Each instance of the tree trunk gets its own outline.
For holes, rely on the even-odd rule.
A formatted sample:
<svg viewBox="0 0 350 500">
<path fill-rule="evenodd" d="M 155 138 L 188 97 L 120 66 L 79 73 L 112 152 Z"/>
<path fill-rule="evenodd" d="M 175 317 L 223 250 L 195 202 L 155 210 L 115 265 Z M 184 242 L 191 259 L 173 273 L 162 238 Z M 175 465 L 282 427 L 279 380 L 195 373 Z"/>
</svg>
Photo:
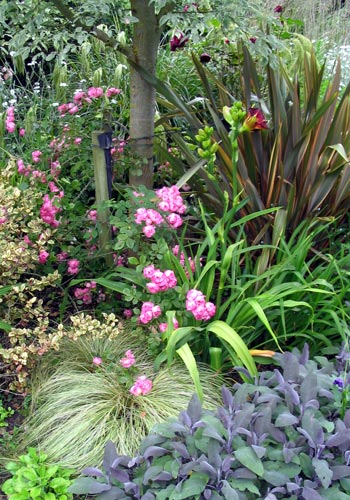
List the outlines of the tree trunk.
<svg viewBox="0 0 350 500">
<path fill-rule="evenodd" d="M 131 149 L 135 156 L 135 166 L 129 171 L 129 184 L 136 186 L 142 184 L 149 188 L 153 188 L 153 143 L 155 108 L 155 89 L 148 83 L 144 79 L 137 70 L 130 66 L 130 141 Z M 132 15 L 139 19 L 134 25 L 132 52 L 134 61 L 145 69 L 152 75 L 156 75 L 156 65 L 160 33 L 159 21 L 154 9 L 154 4 L 149 5 L 149 0 L 131 0 Z"/>
</svg>

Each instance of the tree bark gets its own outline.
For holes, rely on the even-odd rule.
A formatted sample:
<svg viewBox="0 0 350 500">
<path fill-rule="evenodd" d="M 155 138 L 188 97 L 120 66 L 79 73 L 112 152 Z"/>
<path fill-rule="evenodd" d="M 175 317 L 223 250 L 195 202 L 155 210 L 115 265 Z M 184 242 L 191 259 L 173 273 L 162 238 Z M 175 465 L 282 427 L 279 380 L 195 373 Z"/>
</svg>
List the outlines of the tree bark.
<svg viewBox="0 0 350 500">
<path fill-rule="evenodd" d="M 130 66 L 130 135 L 131 149 L 135 156 L 136 163 L 135 167 L 130 169 L 129 178 L 129 184 L 136 186 L 142 184 L 151 189 L 153 185 L 153 143 L 156 96 L 154 87 L 147 82 L 136 69 Z M 158 17 L 155 13 L 154 4 L 150 5 L 149 0 L 131 0 L 132 15 L 139 19 L 134 25 L 132 51 L 134 62 L 145 69 L 152 75 L 156 76 L 156 65 L 158 49 L 160 38 L 160 30 Z"/>
</svg>

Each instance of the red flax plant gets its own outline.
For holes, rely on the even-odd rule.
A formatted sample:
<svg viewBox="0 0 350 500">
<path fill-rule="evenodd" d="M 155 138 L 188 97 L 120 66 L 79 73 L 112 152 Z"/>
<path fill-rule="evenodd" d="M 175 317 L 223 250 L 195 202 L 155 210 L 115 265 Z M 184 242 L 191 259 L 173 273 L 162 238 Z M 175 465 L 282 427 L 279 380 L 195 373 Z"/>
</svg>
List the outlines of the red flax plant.
<svg viewBox="0 0 350 500">
<path fill-rule="evenodd" d="M 246 102 L 249 107 L 253 94 L 269 113 L 269 129 L 263 133 L 255 132 L 240 135 L 239 140 L 240 153 L 237 167 L 240 185 L 249 198 L 249 210 L 258 210 L 274 206 L 282 206 L 285 229 L 288 236 L 304 219 L 327 218 L 341 218 L 350 207 L 350 167 L 349 162 L 350 140 L 350 83 L 340 96 L 340 62 L 336 67 L 333 79 L 329 81 L 325 91 L 322 91 L 324 65 L 319 67 L 313 52 L 305 56 L 303 70 L 300 76 L 290 77 L 282 64 L 277 70 L 267 66 L 267 91 L 261 88 L 255 65 L 247 50 L 244 49 L 243 88 Z"/>
<path fill-rule="evenodd" d="M 324 65 L 319 65 L 313 51 L 305 52 L 300 71 L 292 76 L 288 72 L 288 67 L 281 61 L 278 67 L 267 66 L 258 74 L 258 64 L 252 58 L 247 47 L 242 47 L 242 68 L 241 99 L 247 112 L 246 123 L 255 123 L 238 134 L 238 155 L 233 140 L 233 125 L 224 120 L 222 110 L 232 106 L 233 100 L 230 90 L 193 56 L 193 61 L 201 81 L 203 89 L 203 103 L 206 113 L 166 95 L 171 117 L 177 112 L 185 117 L 194 129 L 203 128 L 209 123 L 213 126 L 212 144 L 216 144 L 215 168 L 210 171 L 197 160 L 196 155 L 179 134 L 173 133 L 172 137 L 187 162 L 192 166 L 184 173 L 183 180 L 189 181 L 206 206 L 218 217 L 222 216 L 223 196 L 225 191 L 232 201 L 237 193 L 247 201 L 236 217 L 245 217 L 277 207 L 281 209 L 258 217 L 252 217 L 247 223 L 245 232 L 251 243 L 263 242 L 277 244 L 283 233 L 288 239 L 301 222 L 307 220 L 342 219 L 350 204 L 350 169 L 349 162 L 350 140 L 350 84 L 340 93 L 340 62 L 336 66 L 333 79 L 325 82 Z M 261 118 L 264 126 L 256 127 Z M 251 107 L 259 116 L 251 115 Z M 162 125 L 166 120 L 166 114 L 162 119 Z M 260 115 L 262 111 L 266 121 Z"/>
</svg>

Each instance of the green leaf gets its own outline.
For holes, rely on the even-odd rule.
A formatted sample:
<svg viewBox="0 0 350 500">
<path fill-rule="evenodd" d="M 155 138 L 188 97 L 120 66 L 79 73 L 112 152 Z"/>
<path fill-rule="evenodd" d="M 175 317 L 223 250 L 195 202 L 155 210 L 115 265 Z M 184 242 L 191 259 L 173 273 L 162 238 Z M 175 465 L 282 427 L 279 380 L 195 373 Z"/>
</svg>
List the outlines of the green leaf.
<svg viewBox="0 0 350 500">
<path fill-rule="evenodd" d="M 170 484 L 168 487 L 159 491 L 157 491 L 157 500 L 168 500 L 173 498 L 173 492 L 175 488 L 175 486 L 174 484 Z"/>
<path fill-rule="evenodd" d="M 301 469 L 300 465 L 293 463 L 283 463 L 283 461 L 282 461 L 278 463 L 278 469 L 280 473 L 285 474 L 288 478 L 292 478 L 299 474 L 301 470 Z M 264 466 L 265 470 L 269 471 L 275 471 L 276 469 L 276 463 L 275 461 L 271 462 L 264 462 Z"/>
<path fill-rule="evenodd" d="M 68 492 L 70 493 L 79 495 L 96 494 L 101 493 L 110 489 L 110 485 L 106 484 L 100 483 L 95 479 L 91 477 L 78 477 L 70 487 L 69 485 Z"/>
<path fill-rule="evenodd" d="M 180 356 L 186 367 L 194 383 L 197 394 L 201 402 L 203 401 L 203 392 L 201 384 L 200 379 L 199 373 L 196 361 L 190 348 L 186 342 L 181 348 L 176 351 L 179 356 Z"/>
<path fill-rule="evenodd" d="M 1 321 L 0 322 L 0 329 L 1 329 L 7 332 L 11 331 L 12 327 L 11 325 L 5 322 Z"/>
<path fill-rule="evenodd" d="M 278 348 L 282 351 L 282 350 L 279 344 L 277 337 L 273 331 L 269 322 L 263 309 L 257 300 L 253 298 L 247 298 L 246 300 L 247 302 L 253 309 L 270 334 L 274 340 Z"/>
<path fill-rule="evenodd" d="M 204 490 L 206 486 L 209 479 L 208 475 L 196 472 L 192 472 L 191 476 L 187 480 L 182 483 L 181 490 L 180 492 L 174 491 L 172 495 L 172 500 L 182 500 L 192 498 L 196 498 L 196 495 L 200 495 Z"/>
<path fill-rule="evenodd" d="M 38 481 L 38 475 L 34 469 L 28 468 L 22 471 L 22 476 L 26 479 L 30 481 Z"/>
<path fill-rule="evenodd" d="M 192 335 L 198 336 L 199 332 L 201 332 L 201 328 L 189 326 L 190 327 L 180 327 L 172 331 L 171 335 L 168 338 L 167 346 L 166 351 L 168 362 L 169 365 L 172 362 L 176 348 L 180 345 L 180 348 L 184 344 L 189 341 Z"/>
<path fill-rule="evenodd" d="M 253 480 L 239 479 L 230 479 L 229 484 L 236 489 L 237 489 L 242 492 L 248 491 L 256 495 L 260 496 L 260 492 L 256 485 L 251 481 Z"/>
<path fill-rule="evenodd" d="M 350 160 L 349 159 L 344 147 L 343 144 L 339 143 L 331 146 L 327 146 L 331 149 L 335 150 L 343 159 L 346 163 Z"/>
<path fill-rule="evenodd" d="M 230 500 L 239 500 L 240 497 L 239 496 L 235 489 L 230 486 L 229 482 L 225 480 L 223 480 L 222 483 L 221 492 L 224 496 L 225 499 Z"/>
<path fill-rule="evenodd" d="M 284 427 L 296 424 L 299 420 L 296 416 L 290 413 L 286 412 L 279 414 L 277 418 L 276 417 L 275 426 L 278 427 Z"/>
<path fill-rule="evenodd" d="M 228 344 L 234 350 L 237 355 L 239 359 L 247 369 L 252 376 L 256 375 L 257 371 L 254 360 L 244 342 L 234 329 L 224 322 L 220 320 L 217 320 L 212 322 L 207 326 L 207 330 L 215 334 L 219 338 Z"/>
<path fill-rule="evenodd" d="M 340 491 L 338 486 L 332 486 L 331 488 L 321 489 L 318 491 L 321 496 L 327 500 L 349 500 L 349 493 L 344 493 Z"/>
<path fill-rule="evenodd" d="M 315 469 L 315 471 L 317 475 L 320 480 L 322 485 L 324 488 L 328 488 L 330 485 L 332 481 L 333 473 L 329 468 L 328 464 L 326 460 L 321 460 L 316 457 L 312 458 L 312 463 Z"/>
<path fill-rule="evenodd" d="M 190 180 L 198 171 L 199 170 L 204 167 L 207 162 L 208 161 L 204 159 L 200 159 L 187 170 L 186 171 L 178 181 L 177 180 L 176 186 L 180 188 Z"/>
<path fill-rule="evenodd" d="M 0 296 L 5 295 L 11 291 L 13 287 L 14 286 L 6 285 L 8 286 L 4 286 L 0 287 Z"/>
<path fill-rule="evenodd" d="M 41 500 L 42 494 L 43 493 L 42 488 L 41 486 L 35 486 L 29 490 L 30 496 L 30 498 L 35 499 Z"/>
<path fill-rule="evenodd" d="M 42 500 L 56 500 L 56 495 L 51 492 L 49 492 L 44 494 L 44 499 Z"/>
<path fill-rule="evenodd" d="M 61 489 L 61 491 L 69 486 L 70 482 L 69 480 L 62 477 L 54 477 L 50 482 L 50 487 L 57 492 L 58 492 L 59 489 Z"/>
<path fill-rule="evenodd" d="M 263 476 L 264 480 L 276 487 L 285 485 L 289 480 L 288 476 L 282 472 L 278 470 L 265 470 Z M 278 466 L 276 463 L 276 467 Z"/>
<path fill-rule="evenodd" d="M 234 451 L 234 455 L 237 460 L 243 465 L 256 474 L 261 477 L 263 476 L 264 472 L 264 468 L 262 462 L 251 447 L 247 446 L 247 447 L 240 448 Z"/>
</svg>

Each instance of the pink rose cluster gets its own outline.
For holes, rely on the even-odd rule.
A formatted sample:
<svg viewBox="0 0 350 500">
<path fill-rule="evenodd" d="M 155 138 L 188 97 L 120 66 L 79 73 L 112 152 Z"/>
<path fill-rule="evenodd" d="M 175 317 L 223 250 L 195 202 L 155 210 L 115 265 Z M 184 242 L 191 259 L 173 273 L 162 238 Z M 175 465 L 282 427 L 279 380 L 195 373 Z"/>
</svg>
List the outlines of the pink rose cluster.
<svg viewBox="0 0 350 500">
<path fill-rule="evenodd" d="M 16 128 L 14 110 L 14 106 L 11 106 L 7 108 L 6 113 L 5 124 L 7 132 L 12 133 L 14 132 Z"/>
<path fill-rule="evenodd" d="M 164 322 L 166 323 L 160 323 L 159 326 L 159 330 L 163 333 L 167 330 L 168 326 L 168 323 Z M 174 329 L 177 329 L 179 326 L 179 324 L 176 318 L 173 318 L 173 321 Z"/>
<path fill-rule="evenodd" d="M 151 380 L 144 375 L 138 377 L 134 384 L 130 389 L 130 393 L 135 396 L 145 395 L 151 391 L 153 385 Z M 135 357 L 132 350 L 127 350 L 124 357 L 120 359 L 120 363 L 122 367 L 127 369 L 133 366 L 136 362 Z"/>
<path fill-rule="evenodd" d="M 147 238 L 151 238 L 155 233 L 157 225 L 158 226 L 165 222 L 175 229 L 181 226 L 183 222 L 181 217 L 186 211 L 186 206 L 183 202 L 180 191 L 177 186 L 172 186 L 170 187 L 166 187 L 156 190 L 156 194 L 159 199 L 158 206 L 159 210 L 163 212 L 171 212 L 164 217 L 156 210 L 152 209 L 147 209 L 143 207 L 137 209 L 135 216 L 135 223 L 140 224 L 144 223 L 143 232 Z"/>
<path fill-rule="evenodd" d="M 27 177 L 31 176 L 39 181 L 44 184 L 47 183 L 46 173 L 36 169 L 33 170 L 32 166 L 30 165 L 25 166 L 23 159 L 17 159 L 17 170 L 19 174 Z M 34 163 L 38 163 L 40 161 L 40 157 L 43 153 L 40 151 L 32 151 L 32 158 Z M 57 192 L 60 190 L 56 187 Z M 50 187 L 51 182 L 48 186 Z M 63 191 L 62 194 L 63 197 Z M 51 188 L 50 189 L 52 192 Z"/>
<path fill-rule="evenodd" d="M 56 215 L 61 211 L 60 207 L 55 205 L 54 202 L 62 197 L 61 195 L 54 195 L 52 199 L 50 198 L 48 194 L 45 194 L 43 198 L 43 204 L 40 209 L 40 216 L 43 221 L 47 223 L 52 227 L 57 228 L 60 222 L 56 219 Z"/>
<path fill-rule="evenodd" d="M 0 71 L 0 82 L 2 81 L 6 81 L 12 78 L 13 74 L 12 70 L 9 67 L 3 66 Z"/>
<path fill-rule="evenodd" d="M 65 251 L 56 254 L 57 261 L 61 263 L 67 261 L 67 273 L 73 276 L 79 273 L 80 269 L 80 261 L 77 259 L 69 259 L 69 254 Z M 91 290 L 96 288 L 96 281 L 91 281 L 86 283 L 84 288 L 77 288 L 74 293 L 76 298 L 83 300 L 84 303 L 90 303 L 88 297 L 88 289 L 91 294 Z M 83 297 L 85 293 L 86 295 L 85 301 Z"/>
<path fill-rule="evenodd" d="M 120 364 L 121 364 L 123 368 L 129 368 L 134 365 L 136 361 L 133 353 L 132 350 L 127 350 L 125 353 L 125 357 L 121 358 L 120 360 Z"/>
<path fill-rule="evenodd" d="M 139 320 L 142 324 L 146 324 L 153 320 L 161 315 L 161 309 L 159 305 L 155 305 L 153 302 L 147 301 L 142 304 L 141 311 L 139 318 Z"/>
<path fill-rule="evenodd" d="M 39 163 L 41 155 L 42 155 L 42 152 L 40 150 L 36 150 L 32 152 L 32 159 L 34 163 Z"/>
<path fill-rule="evenodd" d="M 86 283 L 84 288 L 79 288 L 77 287 L 74 292 L 74 296 L 79 300 L 81 300 L 85 304 L 91 304 L 92 302 L 92 290 L 96 289 L 96 283 L 95 281 L 91 281 Z"/>
<path fill-rule="evenodd" d="M 93 99 L 98 99 L 104 97 L 110 98 L 121 93 L 121 90 L 117 88 L 111 87 L 106 90 L 106 92 L 100 87 L 90 87 L 86 92 L 81 90 L 76 92 L 73 97 L 73 102 L 65 103 L 58 106 L 58 110 L 62 119 L 67 113 L 73 115 L 79 112 L 81 108 L 84 103 L 91 104 Z"/>
<path fill-rule="evenodd" d="M 144 277 L 152 281 L 146 285 L 150 293 L 154 294 L 165 291 L 171 288 L 174 288 L 177 284 L 177 280 L 173 271 L 171 270 L 167 270 L 163 272 L 159 269 L 155 269 L 154 265 L 149 265 L 144 268 L 143 273 Z"/>
<path fill-rule="evenodd" d="M 135 396 L 145 395 L 151 391 L 152 389 L 152 381 L 145 376 L 143 375 L 144 376 L 139 376 L 135 382 L 135 383 L 132 387 L 131 386 L 130 393 Z"/>
<path fill-rule="evenodd" d="M 155 191 L 160 201 L 158 204 L 158 208 L 162 211 L 171 212 L 166 218 L 167 221 L 172 227 L 177 228 L 181 226 L 183 222 L 181 217 L 186 211 L 186 206 L 183 202 L 181 194 L 178 187 L 174 185 L 170 187 L 164 187 Z"/>
<path fill-rule="evenodd" d="M 40 264 L 45 264 L 47 261 L 49 257 L 49 252 L 48 252 L 45 250 L 41 250 L 39 253 L 39 257 L 38 259 Z"/>
<path fill-rule="evenodd" d="M 32 170 L 31 166 L 30 165 L 26 166 L 25 165 L 22 159 L 18 159 L 17 162 L 17 170 L 20 175 L 23 175 L 27 177 L 29 176 Z"/>
<path fill-rule="evenodd" d="M 147 209 L 142 207 L 137 209 L 135 216 L 135 223 L 139 225 L 144 222 L 145 224 L 143 228 L 143 232 L 146 237 L 150 238 L 154 235 L 156 230 L 156 226 L 158 226 L 163 223 L 163 218 L 160 213 L 153 209 Z"/>
<path fill-rule="evenodd" d="M 176 213 L 180 214 L 184 214 L 186 211 L 186 206 L 183 201 L 181 194 L 177 186 L 174 185 L 170 187 L 164 187 L 160 189 L 156 190 L 156 194 L 161 201 L 158 204 L 159 209 L 163 211 Z"/>
<path fill-rule="evenodd" d="M 95 366 L 100 366 L 103 362 L 101 358 L 97 356 L 94 356 L 93 359 L 93 361 L 92 361 Z"/>
<path fill-rule="evenodd" d="M 97 210 L 89 210 L 87 214 L 87 218 L 91 221 L 96 222 L 97 220 Z"/>
<path fill-rule="evenodd" d="M 8 220 L 8 212 L 7 207 L 3 206 L 4 207 L 0 207 L 0 224 L 5 224 Z"/>
<path fill-rule="evenodd" d="M 114 156 L 115 156 L 124 152 L 124 149 L 127 144 L 127 142 L 126 141 L 115 138 L 114 139 L 113 137 L 112 142 L 115 143 L 113 147 L 111 149 L 111 155 Z"/>
<path fill-rule="evenodd" d="M 68 260 L 68 266 L 67 270 L 68 274 L 73 275 L 78 274 L 79 270 L 79 266 L 80 264 L 79 260 L 75 259 L 72 259 Z"/>
<path fill-rule="evenodd" d="M 200 290 L 192 289 L 187 292 L 186 299 L 186 309 L 192 313 L 196 320 L 208 320 L 212 318 L 216 312 L 216 306 L 211 302 L 207 302 L 204 295 Z"/>
<path fill-rule="evenodd" d="M 179 245 L 175 245 L 172 249 L 173 254 L 179 258 L 180 265 L 187 271 L 186 266 L 185 256 L 183 252 L 179 253 L 180 248 Z M 196 265 L 194 260 L 190 257 L 188 257 L 187 261 L 189 265 L 192 272 L 196 271 L 195 270 Z M 188 275 L 188 271 L 186 274 Z"/>
</svg>

